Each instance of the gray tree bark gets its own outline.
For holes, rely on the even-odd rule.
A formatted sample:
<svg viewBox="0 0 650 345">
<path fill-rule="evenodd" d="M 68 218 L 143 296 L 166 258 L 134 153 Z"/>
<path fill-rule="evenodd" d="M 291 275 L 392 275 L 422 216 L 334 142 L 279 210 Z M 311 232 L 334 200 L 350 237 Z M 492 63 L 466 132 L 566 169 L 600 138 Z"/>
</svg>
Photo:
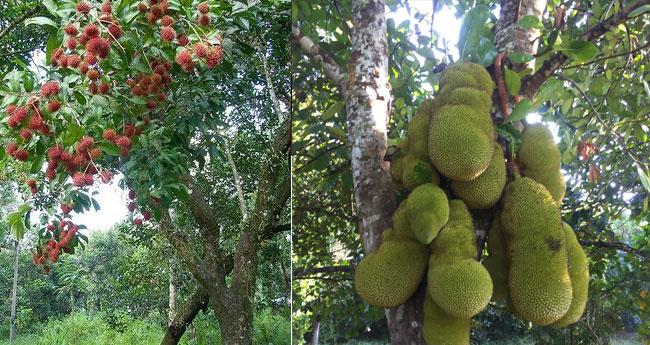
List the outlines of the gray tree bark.
<svg viewBox="0 0 650 345">
<path fill-rule="evenodd" d="M 16 311 L 17 303 L 17 289 L 18 273 L 19 253 L 18 248 L 19 242 L 14 240 L 14 274 L 13 279 L 11 303 L 10 320 L 10 344 L 13 344 L 15 337 Z"/>
</svg>

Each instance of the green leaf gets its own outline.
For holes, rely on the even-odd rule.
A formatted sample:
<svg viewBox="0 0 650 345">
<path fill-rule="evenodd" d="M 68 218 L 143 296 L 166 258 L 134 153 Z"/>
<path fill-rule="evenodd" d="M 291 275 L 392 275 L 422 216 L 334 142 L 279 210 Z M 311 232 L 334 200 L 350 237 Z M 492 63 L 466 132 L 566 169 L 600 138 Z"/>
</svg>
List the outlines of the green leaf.
<svg viewBox="0 0 650 345">
<path fill-rule="evenodd" d="M 514 122 L 522 120 L 529 113 L 532 108 L 532 104 L 529 100 L 525 99 L 523 99 L 518 103 L 517 103 L 515 107 L 509 116 L 507 117 L 506 122 Z"/>
<path fill-rule="evenodd" d="M 521 134 L 518 129 L 509 123 L 505 123 L 496 126 L 495 129 L 499 136 L 503 137 L 509 144 L 508 146 L 510 153 L 514 155 L 514 154 L 518 149 L 521 143 Z"/>
<path fill-rule="evenodd" d="M 33 18 L 26 19 L 24 23 L 26 27 L 27 26 L 33 24 L 39 25 L 42 26 L 46 26 L 44 25 L 50 26 L 56 30 L 57 26 L 54 21 L 46 17 L 31 17 Z"/>
<path fill-rule="evenodd" d="M 543 24 L 541 22 L 537 17 L 532 15 L 528 15 L 518 20 L 517 25 L 524 28 L 533 29 L 541 29 L 543 28 Z"/>
<path fill-rule="evenodd" d="M 478 46 L 488 19 L 490 16 L 490 12 L 487 6 L 483 5 L 480 5 L 473 8 L 466 13 L 462 21 L 459 37 L 458 46 L 460 54 L 460 58 L 463 59 L 468 56 L 471 50 Z"/>
<path fill-rule="evenodd" d="M 639 176 L 639 178 L 642 184 L 648 193 L 650 193 L 650 173 L 645 169 L 641 165 L 637 164 L 637 172 Z"/>
<path fill-rule="evenodd" d="M 323 113 L 322 120 L 327 120 L 331 118 L 337 113 L 341 111 L 344 107 L 345 106 L 345 102 L 341 101 L 336 103 L 331 106 L 324 112 Z"/>
<path fill-rule="evenodd" d="M 480 40 L 477 50 L 477 54 L 479 58 L 480 64 L 485 67 L 487 67 L 493 64 L 496 57 L 498 53 L 497 50 L 492 41 L 485 37 Z"/>
<path fill-rule="evenodd" d="M 424 165 L 421 161 L 419 161 L 414 165 L 413 170 L 413 175 L 415 182 L 419 185 L 425 184 L 427 183 L 431 183 L 432 179 L 432 173 L 428 167 Z"/>
<path fill-rule="evenodd" d="M 525 63 L 533 60 L 534 58 L 532 55 L 524 53 L 513 53 L 509 55 L 510 62 L 511 61 L 515 63 Z"/>
<path fill-rule="evenodd" d="M 29 204 L 24 204 L 19 207 L 17 211 L 9 214 L 7 214 L 7 222 L 11 230 L 11 234 L 13 238 L 17 241 L 19 241 L 23 238 L 25 230 L 24 215 L 30 211 L 30 207 Z"/>
<path fill-rule="evenodd" d="M 628 18 L 634 17 L 646 12 L 650 11 L 650 5 L 643 5 L 631 12 L 628 16 Z"/>
<path fill-rule="evenodd" d="M 31 167 L 30 169 L 30 173 L 34 174 L 38 173 L 41 169 L 44 159 L 45 158 L 44 155 L 39 155 L 33 162 Z"/>
<path fill-rule="evenodd" d="M 510 95 L 514 96 L 515 95 L 519 92 L 521 86 L 521 82 L 519 76 L 515 72 L 511 70 L 506 67 L 505 70 L 505 80 L 507 88 L 508 91 Z"/>
<path fill-rule="evenodd" d="M 327 129 L 334 134 L 339 137 L 344 138 L 346 137 L 346 132 L 342 129 L 338 127 L 330 126 L 326 126 Z"/>
<path fill-rule="evenodd" d="M 120 154 L 120 149 L 115 145 L 111 143 L 99 143 L 97 146 L 104 152 L 111 155 L 115 156 L 119 156 Z"/>
<path fill-rule="evenodd" d="M 52 0 L 43 0 L 42 3 L 52 15 L 59 15 L 57 12 L 58 7 L 57 6 Z"/>
<path fill-rule="evenodd" d="M 566 55 L 577 62 L 582 62 L 590 60 L 598 53 L 598 48 L 592 43 L 587 41 L 579 40 L 574 40 L 569 42 L 566 46 L 558 49 Z"/>
</svg>

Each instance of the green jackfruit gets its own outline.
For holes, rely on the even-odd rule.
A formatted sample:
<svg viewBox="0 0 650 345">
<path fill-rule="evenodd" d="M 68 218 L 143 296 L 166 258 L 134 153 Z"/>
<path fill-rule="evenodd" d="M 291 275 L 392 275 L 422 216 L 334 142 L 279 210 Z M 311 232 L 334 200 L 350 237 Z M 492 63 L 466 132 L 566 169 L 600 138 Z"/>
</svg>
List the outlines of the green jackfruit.
<svg viewBox="0 0 650 345">
<path fill-rule="evenodd" d="M 486 136 L 492 140 L 495 136 L 495 131 L 489 112 L 482 112 L 468 105 L 460 104 L 455 105 L 447 103 L 436 111 L 436 116 L 462 117 L 466 119 L 481 130 Z M 461 90 L 460 88 L 455 90 Z"/>
<path fill-rule="evenodd" d="M 563 223 L 567 240 L 568 258 L 568 269 L 571 281 L 573 293 L 571 304 L 567 313 L 559 320 L 551 324 L 558 327 L 563 327 L 578 321 L 582 315 L 585 307 L 588 293 L 589 277 L 589 269 L 586 255 L 579 243 L 575 234 L 571 228 L 567 223 Z"/>
<path fill-rule="evenodd" d="M 398 145 L 399 151 L 395 155 L 393 159 L 390 163 L 390 173 L 392 178 L 394 182 L 402 183 L 403 167 L 403 162 L 408 150 L 408 138 L 404 138 Z"/>
<path fill-rule="evenodd" d="M 492 108 L 491 95 L 481 90 L 470 87 L 460 87 L 453 89 L 449 89 L 445 88 L 438 96 L 445 105 L 466 105 L 483 113 L 490 113 Z"/>
<path fill-rule="evenodd" d="M 494 153 L 489 166 L 480 176 L 470 181 L 452 181 L 450 186 L 455 196 L 464 201 L 469 209 L 484 209 L 489 208 L 496 204 L 501 197 L 506 181 L 506 173 L 505 162 L 502 149 L 498 143 L 494 142 Z"/>
<path fill-rule="evenodd" d="M 506 238 L 509 266 L 508 287 L 508 295 L 516 312 L 524 319 L 540 325 L 548 325 L 558 320 L 565 315 L 571 303 L 572 295 L 572 288 L 567 266 L 567 245 L 558 206 L 544 186 L 527 177 L 522 177 L 508 184 L 505 189 L 504 205 L 501 219 L 503 232 Z"/>
<path fill-rule="evenodd" d="M 423 337 L 428 345 L 465 345 L 469 343 L 470 318 L 460 318 L 449 315 L 439 308 L 433 300 L 428 292 L 426 291 L 423 309 L 423 318 L 422 331 Z"/>
<path fill-rule="evenodd" d="M 395 233 L 393 229 L 389 228 L 382 232 L 382 243 L 389 241 L 395 240 L 396 238 Z"/>
<path fill-rule="evenodd" d="M 427 264 L 429 250 L 428 246 L 413 241 L 393 239 L 382 243 L 378 250 L 363 257 L 357 266 L 354 279 L 354 284 L 358 294 L 368 304 L 379 307 L 387 308 L 400 305 L 407 301 L 416 290 L 423 278 Z"/>
<path fill-rule="evenodd" d="M 494 217 L 487 236 L 487 245 L 489 256 L 484 260 L 483 264 L 490 274 L 493 284 L 493 292 L 491 301 L 497 302 L 507 297 L 508 272 L 508 264 L 506 252 L 506 242 L 501 229 L 501 211 L 499 208 L 494 216 Z"/>
<path fill-rule="evenodd" d="M 484 133 L 476 124 L 460 114 L 454 114 L 448 112 L 434 115 L 430 123 L 428 142 L 429 157 L 437 170 L 442 174 L 453 180 L 460 181 L 469 181 L 476 178 L 486 170 L 490 163 L 494 152 L 493 140 Z"/>
<path fill-rule="evenodd" d="M 400 239 L 405 240 L 409 240 L 418 241 L 417 237 L 412 232 L 408 222 L 408 217 L 406 209 L 406 199 L 401 202 L 396 211 L 392 214 L 393 231 L 394 237 Z"/>
<path fill-rule="evenodd" d="M 480 89 L 480 86 L 478 82 L 471 74 L 461 70 L 455 69 L 451 66 L 448 66 L 445 70 L 441 76 L 439 84 L 440 90 L 443 90 L 444 88 L 453 89 L 464 87 L 470 87 Z"/>
<path fill-rule="evenodd" d="M 522 133 L 521 145 L 517 152 L 517 161 L 522 175 L 531 178 L 545 186 L 551 194 L 556 202 L 560 204 L 565 194 L 566 184 L 560 169 L 561 167 L 561 155 L 559 150 L 549 129 L 542 124 L 538 123 L 526 127 Z"/>
<path fill-rule="evenodd" d="M 428 291 L 435 302 L 445 313 L 461 318 L 471 318 L 485 308 L 489 302 L 492 294 L 492 283 L 489 273 L 477 260 L 476 237 L 472 223 L 471 215 L 462 200 L 451 200 L 450 205 L 450 216 L 448 222 L 432 244 L 432 254 L 429 262 L 428 283 Z"/>
<path fill-rule="evenodd" d="M 408 222 L 411 230 L 418 240 L 424 244 L 428 244 L 435 238 L 442 227 L 446 224 L 449 217 L 449 208 L 447 198 L 444 191 L 439 187 L 433 184 L 423 184 L 414 189 L 409 195 L 406 201 L 406 210 Z"/>
<path fill-rule="evenodd" d="M 463 63 L 458 63 L 447 67 L 446 71 L 452 71 L 457 70 L 462 71 L 471 75 L 475 80 L 482 91 L 488 93 L 490 97 L 495 87 L 490 75 L 484 67 L 479 64 L 468 62 Z"/>
<path fill-rule="evenodd" d="M 427 143 L 428 127 L 431 115 L 433 100 L 425 100 L 421 105 L 417 113 L 410 121 L 407 134 L 408 142 L 408 150 L 402 162 L 402 183 L 407 189 L 412 190 L 419 185 L 414 176 L 414 167 L 419 163 L 428 171 L 432 178 L 426 183 L 432 183 L 438 185 L 440 181 L 440 177 L 431 164 L 428 156 Z"/>
</svg>

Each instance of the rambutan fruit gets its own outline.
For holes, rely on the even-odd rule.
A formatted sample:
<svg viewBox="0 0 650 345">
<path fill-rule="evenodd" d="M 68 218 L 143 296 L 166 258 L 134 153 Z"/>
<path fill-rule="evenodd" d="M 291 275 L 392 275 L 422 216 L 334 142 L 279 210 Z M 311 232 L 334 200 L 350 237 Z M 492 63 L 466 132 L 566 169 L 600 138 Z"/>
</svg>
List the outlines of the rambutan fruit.
<svg viewBox="0 0 650 345">
<path fill-rule="evenodd" d="M 151 213 L 149 211 L 145 211 L 144 210 L 143 215 L 144 220 L 149 221 L 151 218 Z"/>
<path fill-rule="evenodd" d="M 18 121 L 15 116 L 11 116 L 7 119 L 7 123 L 8 127 L 13 128 L 17 126 L 18 125 Z"/>
<path fill-rule="evenodd" d="M 193 48 L 194 54 L 197 58 L 204 58 L 206 57 L 207 49 L 205 45 L 201 43 L 197 43 Z"/>
<path fill-rule="evenodd" d="M 85 185 L 85 183 L 84 174 L 79 172 L 78 172 L 73 175 L 73 182 L 74 186 L 79 187 L 81 187 Z"/>
<path fill-rule="evenodd" d="M 19 124 L 23 122 L 27 119 L 28 113 L 27 114 L 27 109 L 23 107 L 18 107 L 20 108 L 16 108 L 13 115 L 18 123 Z"/>
<path fill-rule="evenodd" d="M 136 208 L 136 204 L 134 202 L 130 202 L 132 203 L 129 203 L 127 208 L 129 212 L 134 212 L 135 208 Z"/>
<path fill-rule="evenodd" d="M 14 157 L 16 152 L 19 148 L 15 143 L 11 142 L 7 145 L 6 151 L 8 155 Z"/>
<path fill-rule="evenodd" d="M 155 101 L 151 100 L 149 101 L 148 101 L 146 105 L 147 109 L 152 110 L 154 109 L 156 105 Z"/>
<path fill-rule="evenodd" d="M 85 174 L 84 177 L 84 181 L 86 185 L 91 186 L 94 184 L 94 180 L 92 175 L 90 174 Z"/>
<path fill-rule="evenodd" d="M 162 8 L 158 5 L 152 5 L 149 12 L 156 16 L 156 19 L 159 18 L 164 14 Z"/>
<path fill-rule="evenodd" d="M 59 110 L 61 106 L 61 103 L 55 100 L 51 100 L 48 104 L 48 111 L 49 109 L 50 113 L 53 113 Z"/>
<path fill-rule="evenodd" d="M 223 52 L 221 46 L 215 46 L 207 52 L 207 55 L 205 60 L 206 64 L 207 67 L 212 68 L 216 67 L 220 62 L 223 56 Z"/>
<path fill-rule="evenodd" d="M 70 162 L 72 159 L 72 157 L 70 153 L 63 151 L 60 156 L 60 159 L 65 162 Z"/>
<path fill-rule="evenodd" d="M 153 24 L 158 18 L 154 13 L 149 12 L 147 16 L 147 21 L 149 24 Z"/>
<path fill-rule="evenodd" d="M 99 72 L 95 69 L 90 69 L 86 74 L 87 77 L 91 80 L 97 80 L 99 77 Z"/>
<path fill-rule="evenodd" d="M 124 125 L 124 135 L 128 137 L 132 137 L 134 133 L 134 125 L 129 123 Z"/>
<path fill-rule="evenodd" d="M 148 117 L 145 117 L 143 120 L 145 124 L 145 125 L 149 125 L 151 121 L 152 120 Z"/>
<path fill-rule="evenodd" d="M 49 180 L 54 180 L 56 177 L 56 172 L 55 170 L 47 169 L 46 171 L 46 175 Z"/>
<path fill-rule="evenodd" d="M 208 15 L 200 15 L 198 19 L 198 21 L 199 25 L 203 26 L 207 26 L 210 25 L 210 19 Z"/>
<path fill-rule="evenodd" d="M 117 40 L 118 39 L 122 36 L 123 33 L 121 27 L 117 25 L 113 24 L 111 24 L 108 28 L 108 30 L 111 36 L 112 37 Z"/>
<path fill-rule="evenodd" d="M 160 22 L 162 26 L 166 26 L 165 27 L 173 25 L 173 20 L 170 16 L 166 15 L 162 17 Z"/>
<path fill-rule="evenodd" d="M 97 94 L 98 92 L 98 87 L 96 83 L 92 82 L 93 83 L 89 84 L 89 90 L 91 94 Z"/>
<path fill-rule="evenodd" d="M 146 93 L 145 92 L 142 87 L 141 87 L 137 85 L 136 86 L 132 88 L 132 91 L 133 95 L 138 96 L 142 96 Z"/>
<path fill-rule="evenodd" d="M 69 36 L 76 36 L 78 33 L 78 28 L 72 23 L 68 23 L 64 29 L 65 34 L 66 34 Z"/>
<path fill-rule="evenodd" d="M 157 74 L 164 75 L 166 71 L 165 65 L 163 64 L 157 64 L 155 68 L 154 66 L 153 72 Z"/>
<path fill-rule="evenodd" d="M 137 218 L 135 219 L 134 220 L 134 224 L 137 226 L 141 226 L 143 222 L 141 218 Z"/>
<path fill-rule="evenodd" d="M 36 180 L 34 179 L 28 179 L 26 183 L 28 187 L 31 187 L 29 188 L 36 186 Z"/>
<path fill-rule="evenodd" d="M 60 89 L 58 82 L 54 81 L 49 81 L 44 84 L 41 88 L 41 95 L 44 97 L 48 97 L 55 96 L 59 93 Z"/>
<path fill-rule="evenodd" d="M 128 137 L 124 136 L 121 136 L 115 139 L 115 143 L 118 147 L 127 149 L 131 147 L 131 141 Z"/>
<path fill-rule="evenodd" d="M 63 55 L 59 57 L 57 61 L 58 66 L 64 69 L 65 69 L 68 67 L 68 63 L 67 56 L 65 55 Z"/>
<path fill-rule="evenodd" d="M 42 118 L 38 116 L 34 115 L 30 118 L 28 125 L 28 128 L 31 130 L 38 130 L 44 123 Z"/>
<path fill-rule="evenodd" d="M 101 150 L 97 148 L 95 148 L 90 151 L 90 154 L 93 160 L 97 160 L 101 155 Z"/>
<path fill-rule="evenodd" d="M 78 39 L 79 40 L 79 44 L 84 45 L 86 45 L 90 38 L 88 36 L 81 34 Z"/>
<path fill-rule="evenodd" d="M 18 149 L 15 153 L 15 158 L 19 160 L 20 161 L 27 161 L 29 158 L 29 154 L 27 150 L 23 149 Z"/>
<path fill-rule="evenodd" d="M 63 55 L 63 49 L 59 48 L 57 48 L 51 53 L 50 58 L 52 64 L 56 66 L 58 62 L 58 58 Z"/>
<path fill-rule="evenodd" d="M 177 37 L 177 41 L 180 46 L 186 46 L 189 44 L 189 40 L 187 36 L 183 35 L 178 35 Z"/>
<path fill-rule="evenodd" d="M 101 12 L 106 13 L 111 13 L 112 8 L 111 7 L 111 3 L 109 2 L 107 2 L 103 4 L 101 8 Z"/>
<path fill-rule="evenodd" d="M 30 130 L 26 129 L 22 129 L 19 134 L 23 141 L 29 141 L 32 137 L 32 133 Z"/>
<path fill-rule="evenodd" d="M 62 250 L 66 253 L 70 253 L 71 251 L 71 249 L 70 248 L 66 246 L 67 247 L 63 247 Z"/>
<path fill-rule="evenodd" d="M 109 42 L 99 37 L 94 38 L 90 39 L 86 46 L 88 52 L 90 52 L 94 54 L 100 58 L 104 58 L 108 55 L 110 48 Z"/>
<path fill-rule="evenodd" d="M 103 139 L 113 141 L 116 137 L 116 132 L 112 129 L 106 129 L 103 134 Z"/>
<path fill-rule="evenodd" d="M 172 27 L 163 27 L 160 32 L 162 40 L 168 43 L 173 41 L 175 39 L 176 35 L 176 33 Z"/>
<path fill-rule="evenodd" d="M 121 148 L 120 151 L 120 157 L 124 158 L 128 157 L 129 151 L 129 149 L 125 148 Z"/>
<path fill-rule="evenodd" d="M 127 78 L 126 84 L 132 88 L 135 87 L 136 83 L 134 79 L 129 78 L 128 80 Z"/>
<path fill-rule="evenodd" d="M 148 11 L 148 9 L 147 5 L 143 3 L 139 3 L 138 6 L 138 10 L 140 13 L 144 13 Z"/>
<path fill-rule="evenodd" d="M 69 56 L 68 57 L 68 64 L 70 68 L 76 68 L 79 66 L 80 62 L 80 58 L 77 54 L 73 54 Z"/>
<path fill-rule="evenodd" d="M 88 63 L 84 61 L 79 64 L 79 68 L 78 69 L 81 74 L 85 74 L 87 73 L 89 69 L 89 65 Z"/>
<path fill-rule="evenodd" d="M 176 57 L 176 61 L 180 64 L 183 65 L 187 65 L 192 63 L 192 58 L 188 50 L 187 49 L 183 49 Z"/>
<path fill-rule="evenodd" d="M 129 190 L 128 195 L 129 199 L 134 200 L 136 198 L 136 194 L 135 190 Z"/>
<path fill-rule="evenodd" d="M 15 111 L 16 107 L 14 104 L 9 104 L 5 110 L 5 113 L 10 116 L 13 115 L 14 111 Z"/>
<path fill-rule="evenodd" d="M 90 12 L 91 8 L 89 4 L 83 1 L 82 1 L 76 4 L 76 11 L 81 14 L 87 14 Z"/>
<path fill-rule="evenodd" d="M 100 32 L 100 30 L 98 26 L 94 24 L 88 24 L 83 30 L 83 35 L 87 36 L 89 38 L 94 38 L 99 36 Z"/>
<path fill-rule="evenodd" d="M 209 4 L 204 2 L 198 5 L 198 9 L 201 14 L 207 14 L 210 10 L 210 6 Z"/>
<path fill-rule="evenodd" d="M 45 266 L 43 267 L 43 271 L 45 274 L 49 274 L 51 270 L 49 266 Z"/>
<path fill-rule="evenodd" d="M 100 174 L 100 178 L 103 183 L 109 183 L 113 177 L 113 173 L 109 170 L 105 170 Z"/>
<path fill-rule="evenodd" d="M 152 83 L 157 85 L 161 85 L 163 81 L 163 78 L 161 74 L 155 73 L 154 73 L 151 78 L 151 81 Z"/>
<path fill-rule="evenodd" d="M 98 90 L 99 94 L 106 94 L 109 90 L 109 84 L 107 82 L 103 82 L 99 85 Z"/>
<path fill-rule="evenodd" d="M 48 158 L 51 160 L 55 161 L 60 159 L 63 152 L 63 150 L 61 146 L 59 145 L 55 145 L 57 146 L 52 146 L 48 151 Z"/>
<path fill-rule="evenodd" d="M 67 41 L 66 45 L 69 50 L 73 51 L 76 49 L 77 45 L 77 41 L 74 37 L 70 37 Z"/>
<path fill-rule="evenodd" d="M 160 102 L 161 102 L 165 101 L 166 97 L 167 96 L 163 93 L 159 93 L 157 96 L 157 100 Z"/>
</svg>

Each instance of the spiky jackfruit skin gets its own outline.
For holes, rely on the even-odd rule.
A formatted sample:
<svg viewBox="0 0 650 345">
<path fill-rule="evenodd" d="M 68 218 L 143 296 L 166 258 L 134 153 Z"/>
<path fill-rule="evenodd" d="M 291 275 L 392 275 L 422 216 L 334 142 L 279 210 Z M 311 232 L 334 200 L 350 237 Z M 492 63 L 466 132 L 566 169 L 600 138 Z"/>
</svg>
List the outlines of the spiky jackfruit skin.
<svg viewBox="0 0 650 345">
<path fill-rule="evenodd" d="M 402 170 L 403 170 L 401 182 L 407 189 L 412 190 L 419 185 L 414 176 L 414 168 L 419 163 L 431 173 L 431 181 L 426 181 L 438 185 L 440 182 L 440 177 L 429 161 L 427 146 L 427 139 L 429 122 L 431 117 L 433 100 L 424 100 L 416 114 L 411 120 L 408 127 L 408 150 L 402 162 Z"/>
<path fill-rule="evenodd" d="M 368 304 L 379 307 L 387 308 L 401 305 L 410 298 L 421 282 L 425 272 L 429 251 L 428 246 L 413 241 L 393 239 L 382 243 L 378 250 L 363 257 L 355 271 L 354 284 L 358 294 Z"/>
<path fill-rule="evenodd" d="M 583 313 L 585 308 L 588 293 L 589 277 L 589 269 L 586 255 L 577 238 L 573 230 L 567 223 L 563 223 L 567 240 L 568 256 L 568 270 L 571 281 L 573 293 L 571 304 L 567 313 L 559 320 L 551 325 L 558 327 L 563 327 L 578 321 Z"/>
<path fill-rule="evenodd" d="M 412 232 L 408 222 L 408 217 L 406 209 L 406 199 L 401 202 L 396 211 L 392 214 L 393 231 L 394 237 L 398 239 L 418 241 L 417 237 Z"/>
<path fill-rule="evenodd" d="M 423 244 L 429 244 L 438 234 L 441 228 L 447 223 L 449 216 L 449 206 L 445 192 L 438 186 L 429 183 L 418 186 L 411 192 L 406 200 L 406 210 L 409 227 L 417 239 Z"/>
<path fill-rule="evenodd" d="M 472 223 L 471 215 L 462 200 L 451 200 L 450 205 L 450 216 L 448 222 L 432 244 L 432 253 L 429 263 L 428 282 L 428 291 L 435 302 L 445 313 L 461 318 L 471 318 L 485 308 L 489 302 L 492 294 L 492 283 L 489 273 L 476 259 L 476 237 Z"/>
<path fill-rule="evenodd" d="M 565 194 L 566 185 L 564 177 L 561 172 L 561 155 L 559 150 L 549 129 L 542 124 L 538 123 L 526 127 L 522 132 L 521 145 L 517 152 L 517 161 L 522 175 L 533 179 L 545 186 L 559 205 L 560 205 Z"/>
<path fill-rule="evenodd" d="M 462 117 L 466 119 L 481 130 L 488 138 L 493 139 L 495 134 L 493 123 L 489 115 L 485 116 L 490 112 L 482 112 L 478 109 L 465 104 L 447 104 L 436 110 L 436 116 L 441 116 Z M 461 90 L 460 88 L 455 90 Z"/>
<path fill-rule="evenodd" d="M 493 291 L 491 301 L 496 302 L 506 298 L 507 294 L 508 274 L 509 266 L 506 253 L 506 244 L 504 236 L 501 229 L 501 210 L 498 209 L 492 221 L 487 237 L 487 242 L 488 256 L 483 263 L 490 275 L 493 283 Z"/>
<path fill-rule="evenodd" d="M 442 174 L 453 180 L 460 181 L 469 181 L 477 177 L 487 169 L 492 158 L 494 147 L 491 139 L 473 122 L 461 114 L 454 114 L 447 112 L 434 115 L 431 121 L 428 141 L 429 157 L 437 170 Z"/>
<path fill-rule="evenodd" d="M 491 96 L 487 93 L 479 89 L 471 87 L 457 87 L 459 88 L 451 89 L 445 88 L 438 96 L 444 104 L 451 105 L 467 105 L 483 113 L 489 113 L 492 107 Z"/>
<path fill-rule="evenodd" d="M 395 155 L 393 159 L 390 164 L 390 172 L 393 182 L 397 183 L 402 184 L 403 167 L 404 156 L 405 157 L 408 151 L 408 138 L 405 138 L 398 144 L 399 150 Z"/>
<path fill-rule="evenodd" d="M 470 87 L 479 89 L 480 87 L 478 82 L 471 74 L 461 70 L 453 68 L 452 66 L 448 66 L 445 70 L 441 76 L 439 84 L 440 90 L 443 90 L 444 88 L 453 89 L 464 87 Z"/>
<path fill-rule="evenodd" d="M 510 264 L 508 280 L 508 295 L 516 312 L 524 319 L 540 325 L 548 325 L 558 320 L 565 315 L 571 303 L 572 295 L 572 288 L 567 266 L 567 245 L 558 206 L 544 186 L 530 178 L 522 177 L 508 184 L 505 189 L 504 203 L 502 215 L 502 229 L 506 239 L 508 260 Z"/>
<path fill-rule="evenodd" d="M 493 206 L 500 200 L 506 181 L 506 172 L 504 156 L 500 145 L 494 141 L 494 153 L 491 161 L 486 171 L 476 178 L 470 181 L 452 181 L 450 185 L 451 189 L 456 197 L 464 201 L 469 209 L 485 209 Z"/>
<path fill-rule="evenodd" d="M 469 343 L 470 318 L 460 318 L 449 315 L 437 306 L 427 291 L 425 297 L 423 308 L 423 318 L 422 331 L 423 337 L 428 345 L 465 345 Z"/>
<path fill-rule="evenodd" d="M 458 63 L 447 67 L 446 71 L 452 71 L 457 70 L 462 71 L 471 75 L 477 83 L 479 88 L 483 91 L 491 95 L 495 87 L 490 75 L 484 67 L 479 64 L 468 62 Z"/>
<path fill-rule="evenodd" d="M 389 241 L 395 240 L 396 238 L 395 233 L 393 229 L 389 228 L 382 232 L 382 243 Z"/>
</svg>

